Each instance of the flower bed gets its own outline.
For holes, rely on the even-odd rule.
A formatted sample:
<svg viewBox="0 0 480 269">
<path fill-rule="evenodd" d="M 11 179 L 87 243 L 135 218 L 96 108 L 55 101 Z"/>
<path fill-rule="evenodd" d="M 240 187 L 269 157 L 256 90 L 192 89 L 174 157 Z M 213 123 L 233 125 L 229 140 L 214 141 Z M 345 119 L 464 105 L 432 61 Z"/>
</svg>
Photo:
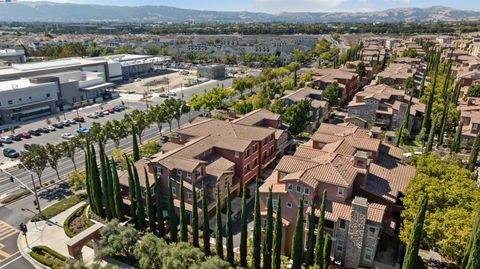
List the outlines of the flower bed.
<svg viewBox="0 0 480 269">
<path fill-rule="evenodd" d="M 60 269 L 64 268 L 65 263 L 67 259 L 66 257 L 59 253 L 45 246 L 35 246 L 30 253 L 30 256 L 42 264 L 51 268 L 56 269 Z"/>
<path fill-rule="evenodd" d="M 63 225 L 64 229 L 66 235 L 71 238 L 72 237 L 83 231 L 92 225 L 91 221 L 87 218 L 85 214 L 87 206 L 88 205 L 84 205 L 76 210 L 69 216 L 68 216 Z"/>
</svg>

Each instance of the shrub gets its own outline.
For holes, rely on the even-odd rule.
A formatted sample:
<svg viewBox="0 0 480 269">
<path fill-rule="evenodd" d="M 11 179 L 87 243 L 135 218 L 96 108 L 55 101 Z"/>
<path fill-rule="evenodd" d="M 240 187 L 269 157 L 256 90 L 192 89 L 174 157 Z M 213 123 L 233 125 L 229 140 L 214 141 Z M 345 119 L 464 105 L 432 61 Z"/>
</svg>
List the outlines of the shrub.
<svg viewBox="0 0 480 269">
<path fill-rule="evenodd" d="M 73 191 L 81 190 L 86 188 L 86 176 L 85 171 L 73 171 L 75 172 L 71 172 L 68 176 L 67 181 L 69 183 L 70 187 Z"/>
<path fill-rule="evenodd" d="M 36 246 L 32 248 L 32 252 L 30 252 L 30 256 L 42 264 L 46 266 L 50 267 L 54 269 L 59 269 L 63 268 L 67 258 L 61 254 L 45 246 Z M 49 258 L 45 255 L 47 254 L 55 259 L 53 259 Z"/>
<path fill-rule="evenodd" d="M 87 194 L 84 193 L 80 194 L 73 195 L 58 202 L 50 206 L 43 210 L 41 216 L 40 214 L 36 214 L 31 220 L 33 222 L 39 221 L 51 218 L 55 216 L 69 208 L 77 204 L 82 201 L 87 199 Z"/>
</svg>

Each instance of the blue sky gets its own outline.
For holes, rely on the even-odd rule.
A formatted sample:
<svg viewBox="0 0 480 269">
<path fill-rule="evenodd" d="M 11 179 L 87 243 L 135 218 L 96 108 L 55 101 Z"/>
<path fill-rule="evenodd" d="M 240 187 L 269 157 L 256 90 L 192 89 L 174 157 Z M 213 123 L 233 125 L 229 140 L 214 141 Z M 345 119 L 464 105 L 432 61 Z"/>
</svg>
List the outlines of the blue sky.
<svg viewBox="0 0 480 269">
<path fill-rule="evenodd" d="M 473 10 L 480 10 L 480 1 L 476 0 L 373 0 L 104 0 L 100 1 L 96 0 L 50 0 L 56 2 L 89 3 L 109 5 L 125 5 L 129 6 L 146 5 L 165 5 L 183 8 L 210 10 L 233 11 L 258 11 L 272 13 L 278 13 L 284 11 L 368 11 L 381 10 L 389 8 L 410 7 L 427 7 L 435 5 L 439 5 L 446 6 L 458 9 Z"/>
</svg>

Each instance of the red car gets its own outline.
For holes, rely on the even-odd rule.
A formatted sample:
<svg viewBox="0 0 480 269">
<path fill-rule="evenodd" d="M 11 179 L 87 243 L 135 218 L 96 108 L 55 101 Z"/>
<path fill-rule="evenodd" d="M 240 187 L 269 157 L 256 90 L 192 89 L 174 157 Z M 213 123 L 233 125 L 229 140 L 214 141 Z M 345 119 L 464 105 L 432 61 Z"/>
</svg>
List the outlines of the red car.
<svg viewBox="0 0 480 269">
<path fill-rule="evenodd" d="M 109 109 L 104 109 L 107 111 L 111 114 L 115 112 L 113 108 L 107 108 Z"/>
<path fill-rule="evenodd" d="M 19 134 L 21 135 L 20 136 L 23 138 L 31 138 L 31 134 L 28 132 L 23 132 Z"/>
</svg>

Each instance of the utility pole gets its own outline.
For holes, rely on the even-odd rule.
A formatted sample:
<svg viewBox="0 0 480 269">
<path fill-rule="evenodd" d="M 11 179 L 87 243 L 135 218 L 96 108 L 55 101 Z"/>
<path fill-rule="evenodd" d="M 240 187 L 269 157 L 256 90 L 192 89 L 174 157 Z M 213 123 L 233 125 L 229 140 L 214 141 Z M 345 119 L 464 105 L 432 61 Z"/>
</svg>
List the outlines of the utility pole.
<svg viewBox="0 0 480 269">
<path fill-rule="evenodd" d="M 0 170 L 9 176 L 10 176 L 10 181 L 13 183 L 15 180 L 25 188 L 33 194 L 34 194 L 35 198 L 34 204 L 38 210 L 40 215 L 41 215 L 41 209 L 38 197 L 38 195 L 34 179 L 33 173 L 24 167 L 30 173 L 32 182 L 33 190 L 30 188 L 19 179 L 7 171 L 2 169 L 0 169 Z"/>
</svg>

